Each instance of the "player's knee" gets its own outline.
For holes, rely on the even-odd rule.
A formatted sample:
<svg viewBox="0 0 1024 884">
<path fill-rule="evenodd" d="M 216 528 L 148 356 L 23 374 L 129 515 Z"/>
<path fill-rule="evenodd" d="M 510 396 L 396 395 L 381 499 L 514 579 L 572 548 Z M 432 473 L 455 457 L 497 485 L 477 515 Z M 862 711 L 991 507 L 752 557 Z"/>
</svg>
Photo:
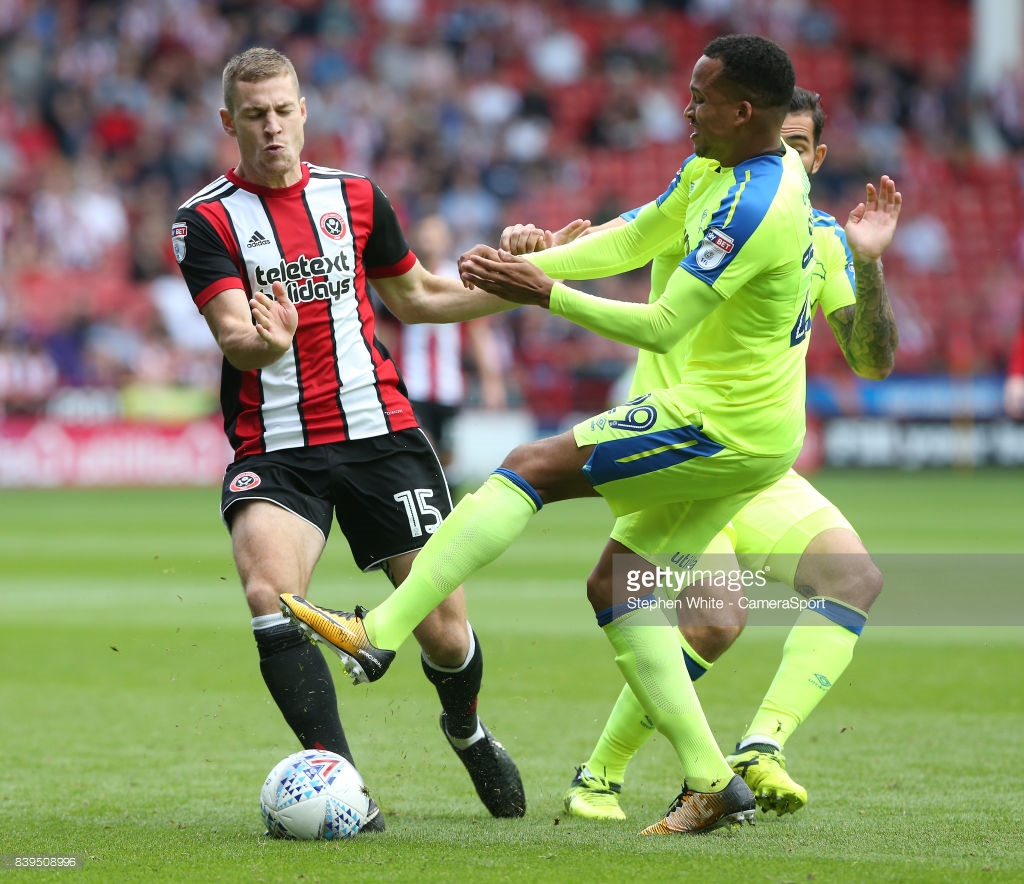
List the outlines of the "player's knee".
<svg viewBox="0 0 1024 884">
<path fill-rule="evenodd" d="M 281 590 L 272 584 L 264 581 L 249 581 L 244 588 L 246 602 L 253 617 L 262 616 L 280 612 L 281 608 L 280 596 Z"/>
<path fill-rule="evenodd" d="M 443 606 L 431 612 L 414 631 L 414 635 L 422 650 L 433 663 L 446 667 L 457 667 L 465 661 L 470 646 L 469 626 L 461 612 L 447 611 Z"/>
<path fill-rule="evenodd" d="M 558 435 L 519 445 L 506 457 L 501 466 L 514 472 L 527 482 L 545 503 L 553 501 L 595 494 L 590 485 L 580 470 L 586 459 L 586 453 L 576 445 L 571 430 Z"/>
<path fill-rule="evenodd" d="M 689 646 L 706 661 L 713 662 L 726 652 L 742 633 L 747 621 L 747 612 L 745 607 L 737 606 L 737 610 L 727 614 L 723 611 L 717 611 L 714 619 L 705 618 L 699 622 L 681 623 L 679 627 Z"/>
<path fill-rule="evenodd" d="M 732 611 L 729 618 L 723 620 L 720 629 L 722 642 L 727 642 L 726 647 L 730 646 L 741 634 L 747 625 L 748 615 L 748 610 L 746 605 L 735 605 L 736 610 Z"/>
<path fill-rule="evenodd" d="M 588 599 L 595 613 L 605 610 L 614 604 L 610 575 L 598 566 L 590 574 L 587 579 L 586 587 Z"/>
<path fill-rule="evenodd" d="M 863 611 L 867 612 L 882 591 L 884 579 L 881 572 L 874 562 L 869 559 L 860 565 L 855 581 L 857 602 L 853 602 L 854 606 Z"/>
<path fill-rule="evenodd" d="M 868 555 L 867 556 L 847 557 L 845 570 L 832 587 L 822 587 L 821 595 L 834 598 L 861 611 L 867 612 L 879 595 L 883 586 L 883 575 Z"/>
<path fill-rule="evenodd" d="M 536 441 L 519 445 L 507 455 L 501 465 L 504 468 L 512 471 L 532 484 L 536 484 L 540 477 L 538 468 L 543 460 Z"/>
<path fill-rule="evenodd" d="M 688 628 L 683 630 L 683 634 L 689 646 L 701 658 L 709 663 L 715 662 L 733 644 L 738 633 L 716 627 L 705 626 Z"/>
</svg>

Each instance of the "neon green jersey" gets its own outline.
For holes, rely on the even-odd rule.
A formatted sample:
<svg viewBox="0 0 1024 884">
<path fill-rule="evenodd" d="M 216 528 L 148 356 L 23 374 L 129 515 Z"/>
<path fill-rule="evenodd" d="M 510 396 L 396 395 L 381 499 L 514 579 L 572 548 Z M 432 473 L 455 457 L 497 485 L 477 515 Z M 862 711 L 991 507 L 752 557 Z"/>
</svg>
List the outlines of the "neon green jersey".
<svg viewBox="0 0 1024 884">
<path fill-rule="evenodd" d="M 820 306 L 826 316 L 838 309 L 856 303 L 853 259 L 844 230 L 833 216 L 818 209 L 813 209 L 813 239 L 815 256 L 811 294 L 812 316 L 814 308 Z"/>
<path fill-rule="evenodd" d="M 637 213 L 632 223 L 529 257 L 552 277 L 570 279 L 609 275 L 652 261 L 650 300 L 645 306 L 598 299 L 557 283 L 552 292 L 550 310 L 605 336 L 641 347 L 632 390 L 635 395 L 667 387 L 705 413 L 716 441 L 743 453 L 777 456 L 800 447 L 804 431 L 804 362 L 811 315 L 812 230 L 807 177 L 797 153 L 787 147 L 784 154 L 760 155 L 731 168 L 694 156 L 688 158 L 665 193 Z"/>
<path fill-rule="evenodd" d="M 812 207 L 814 258 L 810 294 L 810 314 L 812 318 L 818 306 L 827 317 L 836 310 L 856 303 L 853 259 L 843 228 L 832 215 Z M 662 357 L 642 350 L 637 364 L 645 363 L 643 371 L 635 371 L 629 394 L 636 396 L 652 388 L 652 378 L 662 386 L 673 386 L 684 380 L 678 372 L 680 363 L 671 353 Z M 622 215 L 629 221 L 635 218 L 641 209 L 635 209 Z"/>
</svg>

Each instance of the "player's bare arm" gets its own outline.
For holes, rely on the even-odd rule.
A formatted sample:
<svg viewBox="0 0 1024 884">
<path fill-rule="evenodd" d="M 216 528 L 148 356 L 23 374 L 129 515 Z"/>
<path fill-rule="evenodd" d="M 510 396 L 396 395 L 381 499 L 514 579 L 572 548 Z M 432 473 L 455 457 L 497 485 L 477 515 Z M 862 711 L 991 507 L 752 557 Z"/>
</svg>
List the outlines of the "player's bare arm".
<svg viewBox="0 0 1024 884">
<path fill-rule="evenodd" d="M 429 273 L 418 260 L 409 271 L 399 276 L 374 279 L 372 285 L 392 314 L 405 324 L 461 322 L 513 309 L 515 304 L 484 291 L 473 291 L 466 288 L 459 279 L 444 277 Z"/>
<path fill-rule="evenodd" d="M 504 250 L 495 250 L 485 245 L 478 245 L 460 257 L 459 266 L 462 279 L 466 285 L 482 289 L 516 304 L 532 305 L 548 308 L 553 280 L 537 266 Z"/>
<path fill-rule="evenodd" d="M 827 319 L 848 363 L 856 374 L 869 380 L 880 380 L 888 377 L 894 367 L 898 333 L 891 305 L 888 299 L 881 262 L 877 261 L 862 265 L 855 262 L 856 288 L 857 303 L 840 308 L 828 315 Z"/>
<path fill-rule="evenodd" d="M 230 364 L 240 370 L 260 369 L 275 363 L 290 347 L 299 322 L 295 305 L 289 300 L 283 283 L 275 282 L 272 287 L 273 297 L 257 290 L 249 300 L 241 289 L 233 289 L 219 293 L 203 308 L 202 312 L 221 350 Z"/>
<path fill-rule="evenodd" d="M 891 303 L 887 294 L 881 257 L 893 239 L 902 204 L 902 197 L 891 178 L 883 176 L 878 187 L 868 183 L 866 189 L 866 200 L 851 211 L 845 230 L 853 258 L 856 283 L 856 303 L 839 309 L 828 315 L 828 322 L 851 368 L 860 376 L 875 380 L 885 379 L 893 370 L 898 342 L 898 331 Z"/>
</svg>

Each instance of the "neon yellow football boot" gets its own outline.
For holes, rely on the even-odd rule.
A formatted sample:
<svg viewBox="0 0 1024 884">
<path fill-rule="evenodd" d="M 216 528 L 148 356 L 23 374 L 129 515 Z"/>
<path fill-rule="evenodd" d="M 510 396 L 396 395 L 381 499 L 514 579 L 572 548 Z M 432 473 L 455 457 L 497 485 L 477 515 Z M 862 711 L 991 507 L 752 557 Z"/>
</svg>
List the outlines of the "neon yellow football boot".
<svg viewBox="0 0 1024 884">
<path fill-rule="evenodd" d="M 625 820 L 626 816 L 619 804 L 619 794 L 621 790 L 621 784 L 611 782 L 592 773 L 585 765 L 580 765 L 564 797 L 564 809 L 571 815 L 593 820 Z"/>
<path fill-rule="evenodd" d="M 726 761 L 737 775 L 741 776 L 754 793 L 757 804 L 764 813 L 774 809 L 779 816 L 789 813 L 794 813 L 807 803 L 807 790 L 792 779 L 786 770 L 784 754 L 774 747 L 759 743 L 750 745 L 743 751 L 726 757 Z"/>
</svg>

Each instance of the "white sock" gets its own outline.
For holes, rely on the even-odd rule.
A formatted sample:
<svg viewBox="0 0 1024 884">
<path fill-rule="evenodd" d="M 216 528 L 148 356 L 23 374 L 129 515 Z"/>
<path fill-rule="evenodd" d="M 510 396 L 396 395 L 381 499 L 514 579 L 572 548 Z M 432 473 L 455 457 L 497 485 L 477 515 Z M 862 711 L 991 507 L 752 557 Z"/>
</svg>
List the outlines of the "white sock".
<svg viewBox="0 0 1024 884">
<path fill-rule="evenodd" d="M 772 747 L 777 751 L 781 751 L 781 747 L 777 741 L 767 736 L 756 734 L 748 736 L 741 741 L 736 749 L 737 753 L 741 753 L 754 744 L 764 744 Z"/>
<path fill-rule="evenodd" d="M 465 659 L 459 666 L 453 667 L 447 667 L 441 666 L 433 662 L 425 652 L 421 650 L 421 655 L 426 664 L 433 669 L 442 672 L 457 672 L 461 671 L 467 666 L 474 655 L 476 648 L 476 644 L 475 635 L 468 621 L 467 626 L 469 638 L 469 647 Z"/>
<path fill-rule="evenodd" d="M 478 718 L 477 728 L 473 735 L 467 738 L 460 739 L 452 737 L 446 733 L 450 742 L 456 749 L 463 750 L 469 747 L 485 737 L 482 725 Z"/>
<path fill-rule="evenodd" d="M 278 612 L 273 614 L 262 615 L 252 618 L 251 624 L 254 631 L 272 628 L 289 622 L 283 613 Z"/>
</svg>

